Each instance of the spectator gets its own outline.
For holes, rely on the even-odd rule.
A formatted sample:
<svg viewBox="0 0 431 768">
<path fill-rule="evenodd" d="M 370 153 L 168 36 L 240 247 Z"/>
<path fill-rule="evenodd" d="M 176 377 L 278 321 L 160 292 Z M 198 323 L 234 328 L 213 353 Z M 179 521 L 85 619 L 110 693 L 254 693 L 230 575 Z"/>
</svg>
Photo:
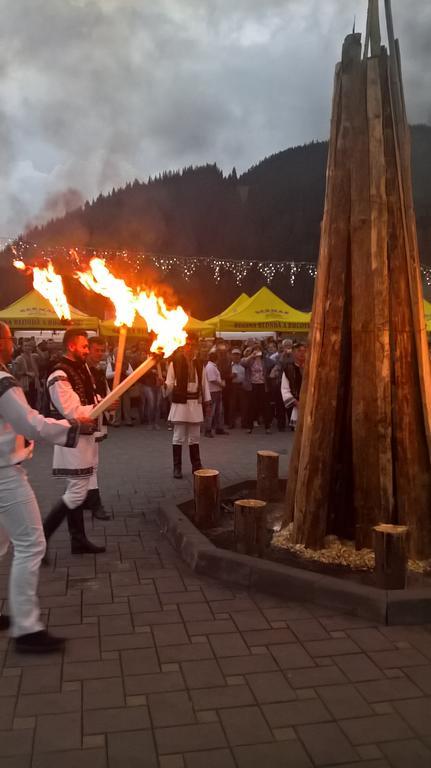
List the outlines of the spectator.
<svg viewBox="0 0 431 768">
<path fill-rule="evenodd" d="M 134 426 L 131 413 L 131 390 L 128 390 L 122 397 L 119 407 L 116 412 L 111 426 L 118 427 L 123 423 L 130 428 Z M 115 371 L 115 353 L 110 353 L 107 359 L 106 378 L 111 389 L 112 389 Z M 120 379 L 120 382 L 133 372 L 130 362 L 131 356 L 131 352 L 126 349 L 124 355 Z"/>
<path fill-rule="evenodd" d="M 270 435 L 270 430 L 271 420 L 267 387 L 267 372 L 269 367 L 268 358 L 264 358 L 261 344 L 257 343 L 245 350 L 241 363 L 246 370 L 246 381 L 248 381 L 251 387 L 249 414 L 248 419 L 248 433 L 251 434 L 255 423 L 261 419 L 264 423 L 266 433 Z"/>
<path fill-rule="evenodd" d="M 282 376 L 281 391 L 282 397 L 286 411 L 290 430 L 295 431 L 297 422 L 301 388 L 307 348 L 305 344 L 298 342 L 293 346 L 293 362 L 286 365 Z"/>
<path fill-rule="evenodd" d="M 241 362 L 241 350 L 237 348 L 232 349 L 231 378 L 231 384 L 229 406 L 229 424 L 231 429 L 235 428 L 237 418 L 241 415 L 241 427 L 245 428 L 247 424 L 248 402 L 247 392 L 244 388 L 245 378 L 245 369 Z"/>
<path fill-rule="evenodd" d="M 22 353 L 15 358 L 13 366 L 13 372 L 15 377 L 22 388 L 29 404 L 31 408 L 36 409 L 39 407 L 41 388 L 38 369 L 33 354 L 33 345 L 32 341 L 28 339 L 24 339 L 22 345 Z"/>
<path fill-rule="evenodd" d="M 217 365 L 217 353 L 214 351 L 209 353 L 209 359 L 205 369 L 212 403 L 212 407 L 206 420 L 205 437 L 214 437 L 214 428 L 217 435 L 225 435 L 230 434 L 224 430 L 222 398 L 222 394 L 225 383 L 222 378 Z"/>
</svg>

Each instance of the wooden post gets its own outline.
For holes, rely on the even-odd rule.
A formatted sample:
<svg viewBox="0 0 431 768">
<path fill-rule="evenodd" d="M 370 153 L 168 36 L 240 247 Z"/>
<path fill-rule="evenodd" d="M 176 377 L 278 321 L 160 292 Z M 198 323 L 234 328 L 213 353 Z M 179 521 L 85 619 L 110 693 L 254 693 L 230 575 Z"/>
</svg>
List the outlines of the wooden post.
<svg viewBox="0 0 431 768">
<path fill-rule="evenodd" d="M 193 523 L 200 529 L 207 529 L 218 525 L 220 514 L 220 474 L 217 470 L 207 469 L 202 469 L 194 472 L 194 514 L 192 518 Z"/>
<path fill-rule="evenodd" d="M 404 526 L 382 524 L 374 527 L 375 573 L 377 586 L 383 589 L 392 589 L 397 590 L 404 589 L 406 585 L 407 567 L 407 540 L 408 528 Z"/>
<path fill-rule="evenodd" d="M 243 554 L 263 556 L 266 543 L 266 502 L 260 500 L 247 499 L 234 502 L 234 535 L 237 551 Z"/>
<path fill-rule="evenodd" d="M 257 452 L 257 498 L 266 501 L 274 501 L 278 498 L 279 492 L 279 454 L 271 451 L 262 450 Z"/>
</svg>

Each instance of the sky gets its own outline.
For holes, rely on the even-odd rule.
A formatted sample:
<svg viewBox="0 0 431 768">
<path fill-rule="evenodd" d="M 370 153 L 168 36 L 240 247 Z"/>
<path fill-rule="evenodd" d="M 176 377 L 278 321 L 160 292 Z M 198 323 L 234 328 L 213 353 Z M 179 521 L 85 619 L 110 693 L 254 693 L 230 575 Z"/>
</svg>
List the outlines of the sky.
<svg viewBox="0 0 431 768">
<path fill-rule="evenodd" d="M 343 39 L 351 31 L 356 13 L 356 31 L 365 31 L 366 0 L 121 0 L 0 0 L 0 238 L 16 235 L 29 226 L 48 219 L 131 180 L 190 165 L 215 162 L 228 173 L 234 165 L 239 173 L 278 150 L 328 137 L 334 67 L 339 58 Z M 400 37 L 409 122 L 431 122 L 431 3 L 427 0 L 392 0 L 396 34 Z"/>
</svg>

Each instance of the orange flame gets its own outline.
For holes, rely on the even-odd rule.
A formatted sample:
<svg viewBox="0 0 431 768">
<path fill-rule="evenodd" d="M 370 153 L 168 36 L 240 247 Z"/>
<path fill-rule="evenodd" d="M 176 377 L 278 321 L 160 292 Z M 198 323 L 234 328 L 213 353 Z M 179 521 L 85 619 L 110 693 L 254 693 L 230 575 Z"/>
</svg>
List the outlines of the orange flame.
<svg viewBox="0 0 431 768">
<path fill-rule="evenodd" d="M 132 327 L 136 313 L 135 304 L 135 298 L 132 289 L 126 285 L 124 280 L 114 277 L 106 266 L 105 261 L 99 258 L 93 258 L 90 262 L 90 269 L 84 272 L 77 271 L 77 275 L 81 283 L 88 289 L 100 294 L 105 297 L 110 299 L 115 306 L 116 314 L 115 322 L 116 326 L 125 325 Z"/>
<path fill-rule="evenodd" d="M 16 268 L 20 270 L 28 270 L 33 273 L 33 286 L 44 298 L 48 300 L 57 315 L 61 319 L 70 320 L 71 316 L 70 309 L 64 291 L 62 277 L 55 272 L 52 262 L 48 262 L 47 267 L 42 268 L 29 266 L 20 260 L 12 262 Z"/>
<path fill-rule="evenodd" d="M 90 262 L 90 268 L 85 272 L 78 271 L 77 275 L 80 281 L 85 287 L 110 299 L 115 306 L 116 314 L 115 325 L 125 325 L 132 328 L 136 312 L 145 320 L 149 331 L 157 334 L 150 351 L 162 354 L 166 357 L 170 356 L 176 348 L 185 345 L 187 334 L 184 328 L 188 320 L 188 316 L 181 307 L 169 310 L 161 297 L 156 296 L 154 292 L 141 291 L 137 294 L 129 287 L 123 279 L 115 277 L 108 268 L 104 260 L 99 258 L 93 258 Z"/>
<path fill-rule="evenodd" d="M 168 311 L 163 298 L 157 296 L 152 292 L 148 294 L 145 292 L 140 292 L 136 299 L 136 310 L 146 322 L 149 330 L 156 334 L 156 338 L 151 347 L 151 352 L 163 353 L 164 357 L 169 357 L 177 348 L 183 346 L 186 342 L 187 334 L 184 328 L 188 320 L 188 316 L 180 306 Z"/>
</svg>

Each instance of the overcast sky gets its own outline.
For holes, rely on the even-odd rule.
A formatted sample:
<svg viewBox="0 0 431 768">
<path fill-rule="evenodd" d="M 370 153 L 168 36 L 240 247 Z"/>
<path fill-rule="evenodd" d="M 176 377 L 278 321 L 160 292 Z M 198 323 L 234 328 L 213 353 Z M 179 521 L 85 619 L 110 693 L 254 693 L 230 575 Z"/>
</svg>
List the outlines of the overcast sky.
<svg viewBox="0 0 431 768">
<path fill-rule="evenodd" d="M 239 173 L 268 155 L 288 147 L 327 137 L 334 65 L 339 58 L 343 37 L 352 30 L 355 12 L 357 30 L 364 31 L 367 0 L 0 0 L 0 237 L 16 234 L 28 224 L 63 212 L 63 196 L 75 203 L 133 179 L 190 164 L 216 162 L 227 172 L 235 165 Z M 431 3 L 427 0 L 393 0 L 396 33 L 401 41 L 410 122 L 431 122 Z"/>
</svg>

